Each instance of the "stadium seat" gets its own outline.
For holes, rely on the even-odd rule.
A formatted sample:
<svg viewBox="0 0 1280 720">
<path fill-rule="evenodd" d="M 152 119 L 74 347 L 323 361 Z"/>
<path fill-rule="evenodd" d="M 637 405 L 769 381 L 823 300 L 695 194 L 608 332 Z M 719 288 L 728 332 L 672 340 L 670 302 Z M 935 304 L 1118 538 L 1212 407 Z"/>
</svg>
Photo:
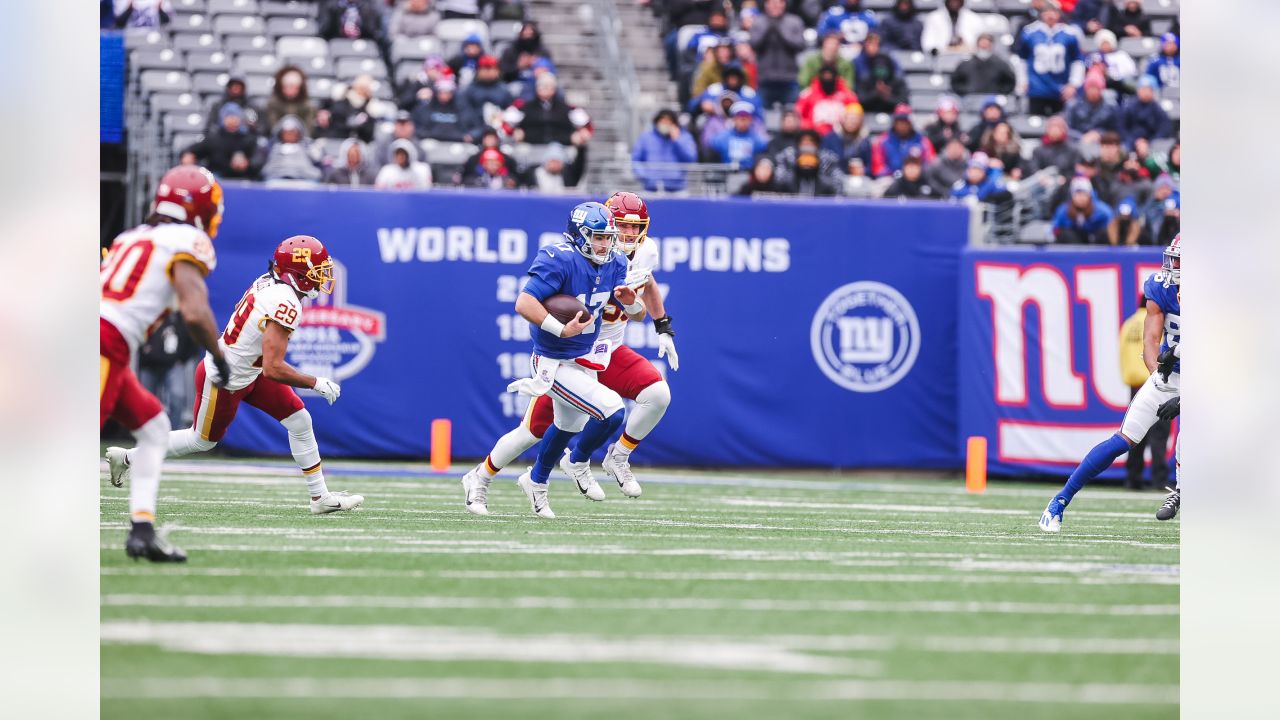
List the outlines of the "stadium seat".
<svg viewBox="0 0 1280 720">
<path fill-rule="evenodd" d="M 199 111 L 201 107 L 197 96 L 192 93 L 155 93 L 150 96 L 148 103 L 151 116 L 158 117 L 167 113 Z"/>
<path fill-rule="evenodd" d="M 193 72 L 192 81 L 192 91 L 203 96 L 208 95 L 221 95 L 224 91 L 226 83 L 230 76 L 229 72 L 210 72 Z"/>
<path fill-rule="evenodd" d="M 172 150 L 175 155 L 179 154 L 188 147 L 198 142 L 204 138 L 203 133 L 195 132 L 186 131 L 174 133 L 171 143 Z"/>
<path fill-rule="evenodd" d="M 947 83 L 949 87 L 950 82 L 949 77 L 956 69 L 959 65 L 970 57 L 969 55 L 960 53 L 941 53 L 936 59 L 936 72 L 943 74 L 948 76 Z"/>
<path fill-rule="evenodd" d="M 246 52 L 265 54 L 273 52 L 274 46 L 270 39 L 263 35 L 246 36 L 242 35 L 235 35 L 224 38 L 223 45 L 224 50 L 234 55 L 239 53 Z"/>
<path fill-rule="evenodd" d="M 323 56 L 311 57 L 286 57 L 282 58 L 283 63 L 295 65 L 301 68 L 308 77 L 335 77 L 335 68 L 332 61 L 327 57 Z"/>
<path fill-rule="evenodd" d="M 944 89 L 932 90 L 922 90 L 913 91 L 911 94 L 911 105 L 918 112 L 928 113 L 925 123 L 932 122 L 935 116 L 934 113 L 938 100 L 945 95 L 949 94 L 948 90 Z M 918 120 L 917 121 L 917 127 L 923 127 Z"/>
<path fill-rule="evenodd" d="M 221 50 L 210 50 L 193 51 L 187 55 L 187 68 L 191 73 L 202 72 L 230 72 L 232 66 L 230 56 Z"/>
<path fill-rule="evenodd" d="M 989 96 L 978 94 L 971 94 L 969 95 L 961 96 L 960 101 L 961 110 L 965 113 L 980 113 L 983 106 Z M 1012 103 L 1012 98 L 1001 95 L 995 95 L 996 101 L 1008 111 Z"/>
<path fill-rule="evenodd" d="M 1174 18 L 1178 16 L 1180 8 L 1180 4 L 1179 0 L 1143 0 L 1143 9 L 1146 15 L 1153 18 Z"/>
<path fill-rule="evenodd" d="M 456 167 L 463 165 L 468 158 L 476 152 L 476 146 L 469 143 L 457 142 L 443 142 L 427 138 L 421 141 L 420 148 L 423 154 L 423 159 L 433 166 L 438 165 Z"/>
<path fill-rule="evenodd" d="M 235 58 L 233 65 L 233 71 L 238 75 L 261 74 L 273 74 L 280 68 L 282 64 L 278 56 L 272 54 L 240 53 Z"/>
<path fill-rule="evenodd" d="M 323 39 L 315 37 L 293 36 L 284 36 L 277 38 L 275 46 L 275 53 L 282 57 L 295 58 L 326 57 L 329 53 L 328 45 Z"/>
<path fill-rule="evenodd" d="M 1011 32 L 1011 23 L 1008 17 L 1004 15 L 996 13 L 983 11 L 978 15 L 982 23 L 983 31 L 997 36 Z M 976 11 L 978 8 L 972 7 L 974 3 L 970 1 L 967 6 Z"/>
<path fill-rule="evenodd" d="M 175 92 L 189 92 L 192 88 L 192 80 L 187 73 L 174 70 L 146 70 L 139 74 L 139 88 L 144 96 L 158 91 Z"/>
<path fill-rule="evenodd" d="M 175 50 L 183 51 L 189 54 L 194 51 L 208 51 L 222 48 L 218 37 L 210 33 L 178 33 L 173 35 L 173 46 Z"/>
<path fill-rule="evenodd" d="M 1093 37 L 1082 34 L 1079 40 L 1080 49 L 1082 54 L 1086 55 L 1097 50 L 1097 44 Z"/>
<path fill-rule="evenodd" d="M 1180 87 L 1176 86 L 1170 86 L 1161 89 L 1160 94 L 1163 99 L 1180 99 Z"/>
<path fill-rule="evenodd" d="M 154 49 L 145 48 L 132 51 L 129 56 L 129 66 L 135 73 L 144 70 L 182 70 L 186 68 L 182 54 L 168 48 Z"/>
<path fill-rule="evenodd" d="M 1160 49 L 1160 44 L 1158 38 L 1148 37 L 1134 38 L 1130 37 L 1120 38 L 1118 49 L 1129 53 L 1136 61 L 1146 57 L 1157 54 Z"/>
<path fill-rule="evenodd" d="M 441 44 L 435 37 L 421 37 L 417 38 L 397 37 L 392 44 L 390 53 L 391 61 L 398 65 L 405 60 L 413 60 L 420 64 L 428 55 L 437 54 L 441 52 Z"/>
<path fill-rule="evenodd" d="M 414 79 L 418 74 L 422 67 L 422 63 L 414 59 L 408 59 L 400 62 L 396 64 L 395 69 L 394 80 L 397 85 L 402 85 L 407 82 Z"/>
<path fill-rule="evenodd" d="M 510 21 L 495 21 L 489 24 L 489 35 L 490 41 L 494 43 L 514 41 L 517 37 L 522 23 Z"/>
<path fill-rule="evenodd" d="M 1151 154 L 1162 154 L 1166 155 L 1170 152 L 1172 148 L 1178 141 L 1174 138 L 1163 138 L 1150 141 Z"/>
<path fill-rule="evenodd" d="M 172 4 L 174 12 L 191 13 L 204 13 L 207 9 L 207 5 L 206 0 L 172 0 Z"/>
<path fill-rule="evenodd" d="M 267 17 L 292 17 L 315 18 L 318 10 L 318 4 L 314 2 L 302 2 L 298 0 L 265 0 L 259 4 L 259 13 Z"/>
<path fill-rule="evenodd" d="M 435 35 L 443 42 L 459 42 L 472 33 L 480 35 L 487 49 L 489 34 L 488 27 L 483 21 L 467 19 L 446 19 L 440 21 L 435 28 Z M 681 33 L 686 28 L 681 27 Z"/>
<path fill-rule="evenodd" d="M 207 16 L 202 13 L 191 13 L 175 12 L 171 17 L 169 28 L 170 31 L 175 33 L 182 32 L 194 32 L 201 33 L 210 31 L 211 25 Z"/>
<path fill-rule="evenodd" d="M 1033 220 L 1020 229 L 1017 239 L 1019 243 L 1038 244 L 1045 244 L 1054 242 L 1051 225 L 1047 221 Z"/>
<path fill-rule="evenodd" d="M 298 36 L 315 36 L 319 34 L 319 26 L 315 19 L 305 17 L 271 17 L 266 23 L 266 33 L 276 37 L 289 35 Z"/>
<path fill-rule="evenodd" d="M 896 50 L 891 53 L 893 58 L 899 65 L 904 73 L 932 73 L 934 69 L 934 65 L 933 58 L 920 51 L 910 51 Z"/>
<path fill-rule="evenodd" d="M 996 9 L 1003 15 L 1010 16 L 1029 15 L 1031 8 L 1031 0 L 996 0 Z"/>
<path fill-rule="evenodd" d="M 1152 35 L 1158 37 L 1166 33 L 1171 31 L 1173 24 L 1173 19 L 1151 19 L 1151 29 Z"/>
<path fill-rule="evenodd" d="M 318 138 L 313 141 L 312 149 L 322 158 L 331 159 L 336 158 L 341 144 L 346 141 L 344 138 Z"/>
<path fill-rule="evenodd" d="M 308 95 L 314 100 L 318 101 L 332 97 L 333 88 L 336 84 L 332 77 L 314 77 L 307 80 Z"/>
<path fill-rule="evenodd" d="M 1161 108 L 1165 110 L 1171 121 L 1177 122 L 1180 118 L 1180 100 L 1177 99 L 1166 98 L 1159 100 Z"/>
<path fill-rule="evenodd" d="M 203 131 L 205 127 L 206 117 L 197 107 L 188 112 L 181 111 L 168 113 L 163 115 L 162 126 L 166 136 L 171 136 L 176 132 L 187 132 L 198 133 Z"/>
<path fill-rule="evenodd" d="M 273 88 L 275 80 L 273 75 L 262 75 L 249 75 L 244 78 L 246 83 L 246 92 L 249 97 L 255 99 L 260 99 L 265 98 L 270 95 Z"/>
<path fill-rule="evenodd" d="M 1016 115 L 1009 118 L 1010 124 L 1017 134 L 1024 138 L 1038 138 L 1043 136 L 1044 132 L 1044 119 L 1039 116 Z"/>
<path fill-rule="evenodd" d="M 882 133 L 888 131 L 892 123 L 891 118 L 887 113 L 875 113 L 864 116 L 864 125 L 869 134 L 874 134 Z"/>
<path fill-rule="evenodd" d="M 980 14 L 989 13 L 999 13 L 996 0 L 968 0 L 965 5 L 966 8 Z"/>
<path fill-rule="evenodd" d="M 248 35 L 260 35 L 264 33 L 265 27 L 262 18 L 251 15 L 219 15 L 213 19 L 213 32 L 223 36 Z"/>
<path fill-rule="evenodd" d="M 349 57 L 360 58 L 379 58 L 380 54 L 376 44 L 370 40 L 364 39 L 335 38 L 328 42 L 328 50 L 330 55 L 336 59 Z"/>
<path fill-rule="evenodd" d="M 931 74 L 927 75 L 917 74 L 912 74 L 905 77 L 906 84 L 910 92 L 914 94 L 917 91 L 939 91 L 949 88 L 949 82 L 946 76 L 939 74 Z"/>
<path fill-rule="evenodd" d="M 864 0 L 862 5 L 864 9 L 872 10 L 878 13 L 891 11 L 891 10 L 895 4 L 895 0 Z"/>
<path fill-rule="evenodd" d="M 147 28 L 132 28 L 124 32 L 123 39 L 126 50 L 132 50 L 142 48 L 148 48 L 157 49 L 167 47 L 169 43 L 168 39 L 163 33 Z"/>
<path fill-rule="evenodd" d="M 359 75 L 367 74 L 376 79 L 385 79 L 387 76 L 385 64 L 380 60 L 369 58 L 353 58 L 348 57 L 338 59 L 336 63 L 337 77 L 341 79 L 351 79 Z"/>
<path fill-rule="evenodd" d="M 260 14 L 257 0 L 207 0 L 207 12 L 211 15 L 231 14 L 246 15 L 255 15 Z"/>
</svg>

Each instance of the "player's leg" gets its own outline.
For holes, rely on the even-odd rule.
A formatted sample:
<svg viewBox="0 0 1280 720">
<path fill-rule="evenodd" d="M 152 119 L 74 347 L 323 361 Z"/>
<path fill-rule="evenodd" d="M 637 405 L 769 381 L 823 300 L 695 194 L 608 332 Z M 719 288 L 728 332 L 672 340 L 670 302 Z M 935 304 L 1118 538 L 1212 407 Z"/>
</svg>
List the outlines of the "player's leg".
<svg viewBox="0 0 1280 720">
<path fill-rule="evenodd" d="M 1147 444 L 1151 449 L 1151 473 L 1152 483 L 1157 490 L 1164 488 L 1171 483 L 1168 458 L 1168 445 L 1171 428 L 1169 422 L 1158 420 L 1150 429 L 1145 440 Z"/>
<path fill-rule="evenodd" d="M 354 509 L 363 503 L 364 496 L 345 493 L 332 493 L 328 490 L 323 473 L 321 458 L 313 428 L 312 419 L 294 388 L 260 376 L 254 383 L 250 391 L 244 398 L 245 403 L 262 411 L 282 424 L 287 431 L 291 453 L 302 473 L 309 489 L 311 513 L 318 514 Z"/>
<path fill-rule="evenodd" d="M 536 463 L 518 478 L 517 483 L 530 501 L 533 512 L 543 518 L 555 518 L 548 501 L 548 479 L 557 461 L 563 454 L 573 436 L 582 430 L 590 417 L 580 408 L 553 396 L 553 421 L 544 434 L 539 444 Z M 563 365 L 557 373 L 557 377 L 566 370 Z"/>
<path fill-rule="evenodd" d="M 638 497 L 642 491 L 629 464 L 631 454 L 639 444 L 657 425 L 670 405 L 671 395 L 669 387 L 652 363 L 627 346 L 621 346 L 614 351 L 608 368 L 599 377 L 601 384 L 618 392 L 622 397 L 635 401 L 620 438 L 608 448 L 602 465 L 606 473 L 615 480 L 626 497 Z"/>
<path fill-rule="evenodd" d="M 552 397 L 546 395 L 531 399 L 521 423 L 515 428 L 500 438 L 485 459 L 462 478 L 465 505 L 473 514 L 488 515 L 487 492 L 492 480 L 502 468 L 514 461 L 523 453 L 536 445 L 552 422 L 554 411 Z"/>
<path fill-rule="evenodd" d="M 1180 446 L 1181 432 L 1175 442 L 1175 467 L 1168 495 L 1156 513 L 1156 518 L 1163 521 L 1173 519 L 1180 509 Z"/>
<path fill-rule="evenodd" d="M 575 483 L 582 494 L 590 500 L 603 501 L 605 496 L 592 474 L 590 466 L 591 455 L 605 444 L 608 440 L 622 425 L 625 413 L 623 401 L 618 393 L 600 384 L 595 372 L 578 366 L 560 369 L 551 392 L 558 400 L 573 405 L 590 417 L 571 452 L 566 452 L 560 463 L 561 468 Z"/>
</svg>

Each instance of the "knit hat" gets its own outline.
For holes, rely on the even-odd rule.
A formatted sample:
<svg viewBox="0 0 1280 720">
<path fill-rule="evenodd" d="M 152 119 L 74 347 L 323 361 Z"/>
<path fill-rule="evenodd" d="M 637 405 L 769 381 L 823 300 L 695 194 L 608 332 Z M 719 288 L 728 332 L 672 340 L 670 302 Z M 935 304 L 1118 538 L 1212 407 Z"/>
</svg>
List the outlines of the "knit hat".
<svg viewBox="0 0 1280 720">
<path fill-rule="evenodd" d="M 1087 178 L 1082 176 L 1078 176 L 1073 178 L 1070 184 L 1070 189 L 1071 193 L 1081 192 L 1092 193 L 1093 191 L 1093 187 L 1091 181 Z"/>
<path fill-rule="evenodd" d="M 941 95 L 937 102 L 936 110 L 939 114 L 944 111 L 959 111 L 959 106 L 955 97 L 951 95 Z"/>
<path fill-rule="evenodd" d="M 738 101 L 731 106 L 729 114 L 731 117 L 735 117 L 739 115 L 747 115 L 749 116 L 754 114 L 754 107 L 751 103 L 744 101 Z"/>
<path fill-rule="evenodd" d="M 483 46 L 483 38 L 477 33 L 474 32 L 467 35 L 463 40 L 462 45 L 475 44 Z"/>
<path fill-rule="evenodd" d="M 499 66 L 497 58 L 491 55 L 483 55 L 477 59 L 477 66 L 481 68 L 496 68 Z"/>
<path fill-rule="evenodd" d="M 1102 29 L 1095 33 L 1094 38 L 1095 45 L 1100 47 L 1105 42 L 1109 42 L 1113 48 L 1117 46 L 1117 38 L 1114 32 L 1107 29 Z"/>
<path fill-rule="evenodd" d="M 542 158 L 544 164 L 551 161 L 558 161 L 563 163 L 568 161 L 568 156 L 563 146 L 554 142 L 547 145 Z"/>
<path fill-rule="evenodd" d="M 1159 90 L 1159 84 L 1156 78 L 1147 74 L 1143 74 L 1138 81 L 1138 88 L 1148 87 L 1154 90 Z"/>
<path fill-rule="evenodd" d="M 243 108 L 238 104 L 234 102 L 228 102 L 223 105 L 219 112 L 219 123 L 224 122 L 229 117 L 233 116 L 242 120 L 244 115 Z"/>
<path fill-rule="evenodd" d="M 1160 36 L 1160 42 L 1161 46 L 1171 42 L 1180 48 L 1180 40 L 1179 36 L 1171 32 L 1167 32 Z"/>
<path fill-rule="evenodd" d="M 1161 173 L 1154 182 L 1154 188 L 1159 189 L 1164 187 L 1174 191 L 1176 188 L 1176 184 L 1168 173 Z"/>
<path fill-rule="evenodd" d="M 893 120 L 904 119 L 911 119 L 912 113 L 912 109 L 910 105 L 905 103 L 900 103 L 895 106 L 893 113 Z"/>
<path fill-rule="evenodd" d="M 989 156 L 983 152 L 979 151 L 973 153 L 968 162 L 968 167 L 973 168 L 981 168 L 985 170 L 989 164 Z"/>
<path fill-rule="evenodd" d="M 453 92 L 457 90 L 457 84 L 452 77 L 442 77 L 435 82 L 434 86 L 435 92 Z"/>
</svg>

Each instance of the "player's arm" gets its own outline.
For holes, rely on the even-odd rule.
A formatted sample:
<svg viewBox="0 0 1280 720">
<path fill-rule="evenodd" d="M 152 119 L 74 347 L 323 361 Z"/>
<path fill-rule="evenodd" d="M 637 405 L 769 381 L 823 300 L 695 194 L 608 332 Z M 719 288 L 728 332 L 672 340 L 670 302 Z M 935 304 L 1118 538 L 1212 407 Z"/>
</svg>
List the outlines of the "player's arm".
<svg viewBox="0 0 1280 720">
<path fill-rule="evenodd" d="M 678 370 L 679 360 L 674 341 L 674 331 L 672 327 L 672 320 L 666 311 L 662 294 L 655 277 L 651 274 L 644 288 L 644 295 L 650 314 L 654 319 L 654 325 L 658 335 L 659 358 L 666 357 L 672 370 Z"/>
<path fill-rule="evenodd" d="M 528 285 L 532 285 L 536 282 L 542 284 L 536 276 L 531 278 L 525 289 L 518 294 L 515 306 L 516 312 L 529 322 L 539 327 L 550 334 L 566 338 L 575 336 L 581 333 L 592 321 L 591 317 L 584 313 L 579 313 L 578 317 L 567 323 L 562 323 L 550 314 L 542 304 L 542 299 L 530 292 Z M 555 292 L 548 291 L 544 297 L 548 297 Z M 538 292 L 540 288 L 535 287 L 533 292 Z"/>
<path fill-rule="evenodd" d="M 1158 365 L 1159 349 L 1163 332 L 1165 316 L 1163 311 L 1157 303 L 1147 298 L 1146 304 L 1147 312 L 1144 325 L 1143 340 L 1143 360 L 1149 371 L 1154 373 Z"/>
<path fill-rule="evenodd" d="M 646 316 L 646 307 L 644 302 L 640 299 L 638 294 L 635 289 L 625 285 L 620 285 L 614 289 L 614 297 L 615 297 L 630 320 L 638 322 Z"/>
<path fill-rule="evenodd" d="M 202 271 L 192 262 L 181 260 L 173 264 L 172 281 L 178 300 L 179 311 L 190 336 L 211 355 L 219 376 L 214 382 L 219 387 L 224 386 L 229 377 L 229 370 L 218 341 L 219 336 L 212 311 L 208 301 L 208 292 Z"/>
<path fill-rule="evenodd" d="M 646 283 L 643 287 L 643 298 L 649 315 L 656 321 L 666 317 L 666 312 L 663 298 L 658 284 L 654 276 L 650 275 Z"/>
<path fill-rule="evenodd" d="M 267 379 L 294 387 L 308 389 L 314 388 L 318 378 L 301 372 L 289 365 L 285 358 L 291 331 L 279 323 L 268 319 L 263 333 L 262 346 L 262 372 Z"/>
</svg>

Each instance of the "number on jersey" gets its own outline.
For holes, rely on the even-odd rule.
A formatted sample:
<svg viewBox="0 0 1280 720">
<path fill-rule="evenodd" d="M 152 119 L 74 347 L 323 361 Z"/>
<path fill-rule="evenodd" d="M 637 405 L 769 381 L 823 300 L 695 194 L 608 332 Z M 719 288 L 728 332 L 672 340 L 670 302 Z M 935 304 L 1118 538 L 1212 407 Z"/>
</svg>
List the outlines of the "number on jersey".
<svg viewBox="0 0 1280 720">
<path fill-rule="evenodd" d="M 106 266 L 103 270 L 102 297 L 110 300 L 123 301 L 133 296 L 144 275 L 154 250 L 154 243 L 150 240 L 142 239 L 128 244 L 117 252 L 112 252 Z"/>
</svg>

